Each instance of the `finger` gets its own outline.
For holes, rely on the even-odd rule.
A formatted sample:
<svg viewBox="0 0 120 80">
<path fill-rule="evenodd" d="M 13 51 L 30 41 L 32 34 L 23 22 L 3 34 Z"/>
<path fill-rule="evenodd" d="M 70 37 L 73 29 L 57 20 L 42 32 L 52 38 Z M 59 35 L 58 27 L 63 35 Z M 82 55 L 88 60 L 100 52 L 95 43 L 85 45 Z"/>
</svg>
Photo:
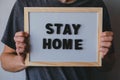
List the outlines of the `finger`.
<svg viewBox="0 0 120 80">
<path fill-rule="evenodd" d="M 16 48 L 22 48 L 26 49 L 26 45 L 28 44 L 22 43 L 17 42 L 16 44 Z"/>
<path fill-rule="evenodd" d="M 109 48 L 111 46 L 111 42 L 101 42 L 100 46 L 102 47 L 100 48 L 104 47 L 105 48 Z"/>
<path fill-rule="evenodd" d="M 19 49 L 16 49 L 16 52 L 19 57 L 20 55 Z"/>
<path fill-rule="evenodd" d="M 16 43 L 16 50 L 21 56 L 24 52 L 25 53 L 29 52 L 30 48 L 29 50 L 29 45 L 24 43 L 18 43 L 20 42 Z"/>
<path fill-rule="evenodd" d="M 25 42 L 25 38 L 23 37 L 14 37 L 14 41 L 17 42 L 21 42 L 21 43 Z"/>
<path fill-rule="evenodd" d="M 113 36 L 113 32 L 109 31 L 104 31 L 106 32 L 102 32 L 101 36 Z"/>
<path fill-rule="evenodd" d="M 103 59 L 104 57 L 107 53 L 109 49 L 107 48 L 100 48 L 100 52 L 103 53 L 101 55 Z"/>
<path fill-rule="evenodd" d="M 21 32 L 16 32 L 15 37 L 28 37 L 29 36 L 28 33 L 20 31 Z"/>
<path fill-rule="evenodd" d="M 25 51 L 25 49 L 23 48 L 17 48 L 16 50 L 18 57 L 20 55 L 24 55 Z"/>
<path fill-rule="evenodd" d="M 113 38 L 112 36 L 104 37 L 102 35 L 101 40 L 101 42 L 110 42 L 114 39 Z"/>
</svg>

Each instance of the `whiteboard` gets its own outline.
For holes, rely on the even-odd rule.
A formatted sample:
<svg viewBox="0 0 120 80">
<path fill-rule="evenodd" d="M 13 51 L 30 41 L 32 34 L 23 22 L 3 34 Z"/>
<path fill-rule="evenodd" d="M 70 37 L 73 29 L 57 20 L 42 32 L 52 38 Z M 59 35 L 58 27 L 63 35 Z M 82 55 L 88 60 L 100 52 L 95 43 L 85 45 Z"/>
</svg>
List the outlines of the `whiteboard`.
<svg viewBox="0 0 120 80">
<path fill-rule="evenodd" d="M 25 10 L 25 31 L 29 33 L 30 35 L 30 53 L 28 53 L 26 60 L 26 66 L 101 66 L 101 59 L 99 51 L 99 36 L 102 30 L 102 8 L 63 8 L 61 7 L 57 8 L 41 7 L 43 8 L 34 7 L 28 8 L 30 7 L 26 7 Z"/>
</svg>

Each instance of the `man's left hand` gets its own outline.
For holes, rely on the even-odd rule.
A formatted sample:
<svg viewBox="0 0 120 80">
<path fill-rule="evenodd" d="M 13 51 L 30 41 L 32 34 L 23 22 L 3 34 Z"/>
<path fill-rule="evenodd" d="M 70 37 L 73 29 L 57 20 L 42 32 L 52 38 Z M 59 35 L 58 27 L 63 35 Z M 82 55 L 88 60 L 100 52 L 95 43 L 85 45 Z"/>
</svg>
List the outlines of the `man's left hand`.
<svg viewBox="0 0 120 80">
<path fill-rule="evenodd" d="M 102 54 L 102 58 L 104 58 L 104 56 L 108 53 L 110 46 L 111 48 L 113 37 L 113 32 L 109 31 L 104 31 L 106 32 L 102 32 L 100 38 L 100 51 Z"/>
</svg>

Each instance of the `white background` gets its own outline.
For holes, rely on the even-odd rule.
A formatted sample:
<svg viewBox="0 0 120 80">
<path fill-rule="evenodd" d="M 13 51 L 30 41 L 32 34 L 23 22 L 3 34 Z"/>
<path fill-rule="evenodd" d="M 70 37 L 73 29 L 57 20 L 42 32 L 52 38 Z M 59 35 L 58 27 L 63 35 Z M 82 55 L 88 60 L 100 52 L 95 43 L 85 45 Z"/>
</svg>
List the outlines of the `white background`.
<svg viewBox="0 0 120 80">
<path fill-rule="evenodd" d="M 112 25 L 112 26 L 114 33 L 114 43 L 115 47 L 116 61 L 115 65 L 112 71 L 105 73 L 106 78 L 108 78 L 105 80 L 120 80 L 120 0 L 104 0 L 108 8 L 108 10 L 110 14 Z M 16 0 L 0 0 L 0 40 L 2 36 L 7 22 L 8 18 L 9 15 L 12 7 L 15 1 Z M 17 73 L 11 73 L 4 71 L 0 66 L 0 80 L 25 80 L 25 75 L 24 71 Z M 3 49 L 3 45 L 1 42 L 0 44 L 0 53 L 1 53 Z"/>
</svg>

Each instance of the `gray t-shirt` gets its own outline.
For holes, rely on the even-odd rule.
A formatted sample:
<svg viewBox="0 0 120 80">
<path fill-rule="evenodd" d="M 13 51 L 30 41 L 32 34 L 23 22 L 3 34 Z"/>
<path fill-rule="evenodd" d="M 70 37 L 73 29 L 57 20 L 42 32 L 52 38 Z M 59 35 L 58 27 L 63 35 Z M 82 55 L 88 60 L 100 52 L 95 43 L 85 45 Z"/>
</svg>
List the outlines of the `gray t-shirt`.
<svg viewBox="0 0 120 80">
<path fill-rule="evenodd" d="M 17 0 L 11 12 L 6 28 L 4 35 L 2 39 L 2 42 L 6 45 L 14 49 L 16 49 L 14 40 L 13 39 L 14 36 L 16 32 L 20 31 L 24 31 L 24 7 L 103 7 L 103 12 L 104 10 L 103 17 L 103 31 L 111 31 L 111 27 L 108 13 L 106 8 L 105 5 L 102 0 L 77 0 L 73 3 L 69 4 L 61 3 L 60 1 L 56 0 Z M 91 67 L 93 68 L 81 67 L 30 67 L 26 68 L 26 76 L 27 80 L 106 80 L 104 76 L 101 75 L 103 75 L 102 70 L 111 69 L 113 63 L 105 63 L 107 62 L 103 60 L 103 66 L 100 68 L 95 68 Z M 108 55 L 112 54 L 114 52 L 113 45 L 108 53 Z"/>
</svg>

